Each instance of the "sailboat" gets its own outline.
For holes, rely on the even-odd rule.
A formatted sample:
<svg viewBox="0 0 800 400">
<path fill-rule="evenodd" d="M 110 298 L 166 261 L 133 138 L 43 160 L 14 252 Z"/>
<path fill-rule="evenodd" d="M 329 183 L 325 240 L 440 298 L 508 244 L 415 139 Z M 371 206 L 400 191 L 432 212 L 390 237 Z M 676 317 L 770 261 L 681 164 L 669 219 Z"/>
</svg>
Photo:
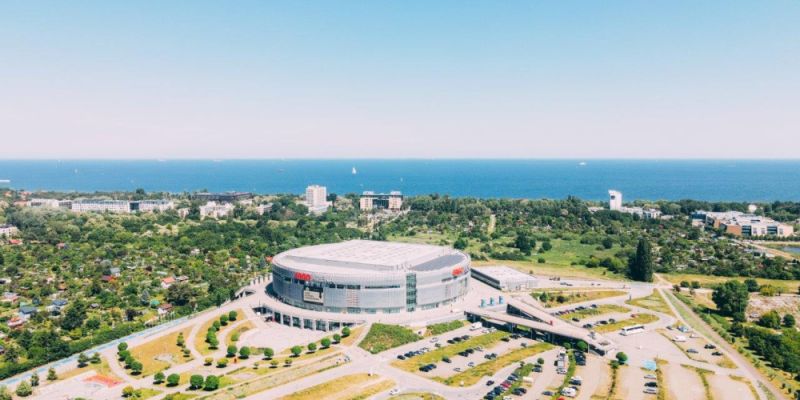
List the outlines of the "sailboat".
<svg viewBox="0 0 800 400">
<path fill-rule="evenodd" d="M 357 173 L 357 171 L 355 167 L 353 165 L 352 170 L 352 172 L 351 170 L 352 175 L 356 175 Z"/>
</svg>

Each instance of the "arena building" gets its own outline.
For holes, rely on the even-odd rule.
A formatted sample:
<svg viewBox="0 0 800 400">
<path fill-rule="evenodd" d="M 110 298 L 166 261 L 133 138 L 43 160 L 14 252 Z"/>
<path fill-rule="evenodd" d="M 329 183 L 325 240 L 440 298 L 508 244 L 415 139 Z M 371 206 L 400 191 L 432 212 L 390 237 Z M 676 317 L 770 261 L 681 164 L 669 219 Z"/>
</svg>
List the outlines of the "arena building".
<svg viewBox="0 0 800 400">
<path fill-rule="evenodd" d="M 418 244 L 357 240 L 340 243 L 311 246 L 286 251 L 273 257 L 272 282 L 268 290 L 272 296 L 289 305 L 315 311 L 356 314 L 391 313 L 409 312 L 432 309 L 451 304 L 467 295 L 470 270 L 470 258 L 465 254 L 447 247 Z"/>
</svg>

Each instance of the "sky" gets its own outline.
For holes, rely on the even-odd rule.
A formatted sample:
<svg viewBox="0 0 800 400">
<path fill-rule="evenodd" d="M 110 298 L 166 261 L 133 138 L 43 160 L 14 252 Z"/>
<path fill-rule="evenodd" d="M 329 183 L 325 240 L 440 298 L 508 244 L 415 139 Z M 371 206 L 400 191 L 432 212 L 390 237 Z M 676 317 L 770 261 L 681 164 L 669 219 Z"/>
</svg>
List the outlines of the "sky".
<svg viewBox="0 0 800 400">
<path fill-rule="evenodd" d="M 343 1 L 0 1 L 0 158 L 226 158 L 799 158 L 800 141 L 800 2 L 794 1 Z"/>
</svg>

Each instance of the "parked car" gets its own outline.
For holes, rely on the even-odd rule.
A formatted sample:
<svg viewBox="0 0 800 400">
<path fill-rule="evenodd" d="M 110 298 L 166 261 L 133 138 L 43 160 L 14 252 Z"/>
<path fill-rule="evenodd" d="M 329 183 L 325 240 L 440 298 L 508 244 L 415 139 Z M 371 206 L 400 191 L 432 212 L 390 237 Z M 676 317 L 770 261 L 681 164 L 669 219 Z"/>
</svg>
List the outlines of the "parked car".
<svg viewBox="0 0 800 400">
<path fill-rule="evenodd" d="M 492 386 L 495 382 L 493 380 L 489 380 L 486 382 L 486 386 Z"/>
</svg>

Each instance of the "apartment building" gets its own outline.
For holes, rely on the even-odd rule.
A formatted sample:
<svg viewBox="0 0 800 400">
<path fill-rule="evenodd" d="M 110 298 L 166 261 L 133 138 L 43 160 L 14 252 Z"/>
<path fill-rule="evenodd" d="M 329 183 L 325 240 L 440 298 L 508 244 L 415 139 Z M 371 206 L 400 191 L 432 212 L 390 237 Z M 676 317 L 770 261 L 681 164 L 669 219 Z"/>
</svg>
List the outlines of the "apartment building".
<svg viewBox="0 0 800 400">
<path fill-rule="evenodd" d="M 359 204 L 361 211 L 367 211 L 375 209 L 383 209 L 393 211 L 401 211 L 403 204 L 403 196 L 401 192 L 397 191 L 392 191 L 388 194 L 384 193 L 376 193 L 369 191 L 364 191 L 360 198 Z"/>
</svg>

